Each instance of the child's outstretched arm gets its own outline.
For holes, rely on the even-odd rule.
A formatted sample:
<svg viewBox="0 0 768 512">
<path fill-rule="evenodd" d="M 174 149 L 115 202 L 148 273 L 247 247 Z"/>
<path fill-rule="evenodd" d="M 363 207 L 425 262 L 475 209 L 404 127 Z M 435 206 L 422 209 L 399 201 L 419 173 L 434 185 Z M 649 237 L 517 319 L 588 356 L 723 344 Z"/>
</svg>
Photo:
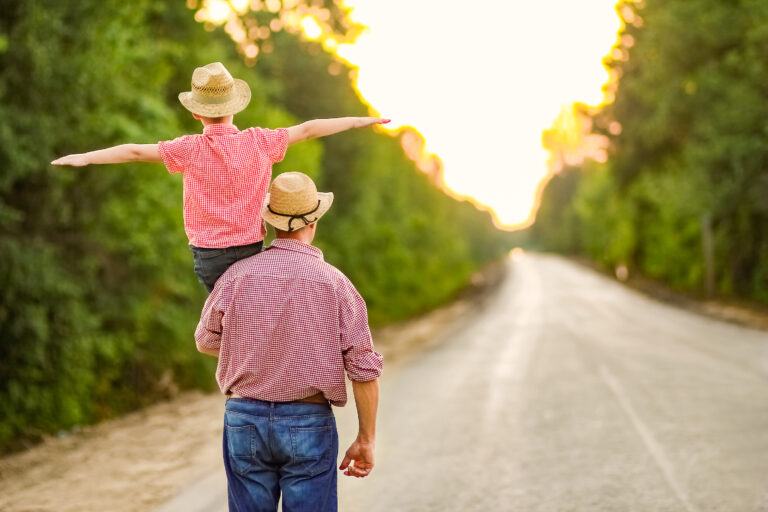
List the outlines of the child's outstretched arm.
<svg viewBox="0 0 768 512">
<path fill-rule="evenodd" d="M 342 118 L 319 119 L 308 121 L 298 125 L 288 128 L 288 145 L 310 139 L 334 134 L 354 128 L 361 128 L 377 124 L 385 124 L 389 122 L 389 119 L 370 117 L 344 117 Z"/>
<path fill-rule="evenodd" d="M 72 154 L 57 159 L 51 162 L 52 165 L 86 166 L 92 164 L 106 164 L 130 162 L 134 161 L 153 162 L 159 162 L 161 160 L 157 144 L 124 144 L 108 148 L 89 152 L 81 154 Z"/>
</svg>

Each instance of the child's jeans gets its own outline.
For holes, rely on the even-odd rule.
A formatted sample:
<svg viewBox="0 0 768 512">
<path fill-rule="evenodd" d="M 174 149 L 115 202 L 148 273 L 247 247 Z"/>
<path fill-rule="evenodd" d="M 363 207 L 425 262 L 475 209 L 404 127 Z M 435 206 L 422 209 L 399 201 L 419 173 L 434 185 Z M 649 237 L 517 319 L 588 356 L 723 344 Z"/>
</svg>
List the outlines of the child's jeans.
<svg viewBox="0 0 768 512">
<path fill-rule="evenodd" d="M 201 283 L 205 285 L 209 293 L 213 290 L 215 284 L 219 277 L 235 262 L 248 257 L 252 256 L 261 252 L 263 245 L 263 240 L 249 245 L 221 248 L 201 248 L 189 245 L 194 255 L 194 270 Z"/>
</svg>

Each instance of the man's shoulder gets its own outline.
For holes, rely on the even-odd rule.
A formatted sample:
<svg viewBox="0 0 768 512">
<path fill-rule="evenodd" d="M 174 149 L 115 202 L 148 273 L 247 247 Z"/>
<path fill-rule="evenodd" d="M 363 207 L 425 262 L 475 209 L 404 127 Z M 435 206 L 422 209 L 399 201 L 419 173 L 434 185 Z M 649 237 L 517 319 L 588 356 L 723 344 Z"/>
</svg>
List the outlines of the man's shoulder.
<svg viewBox="0 0 768 512">
<path fill-rule="evenodd" d="M 327 283 L 336 285 L 339 281 L 348 281 L 345 275 L 335 267 L 321 259 L 309 255 L 287 250 L 275 250 L 268 248 L 260 253 L 236 262 L 230 266 L 226 273 L 230 278 L 243 277 L 247 275 L 289 279 L 301 279 Z"/>
<path fill-rule="evenodd" d="M 296 261 L 298 264 L 297 268 L 301 269 L 303 275 L 312 276 L 318 279 L 334 283 L 343 280 L 348 280 L 344 274 L 337 268 L 323 259 L 301 253 L 293 253 L 289 255 L 282 254 L 288 251 L 279 251 L 276 255 L 276 259 Z"/>
<path fill-rule="evenodd" d="M 358 295 L 357 289 L 349 278 L 339 269 L 333 265 L 323 260 L 318 260 L 318 264 L 329 283 L 331 283 L 339 297 L 346 297 Z"/>
<path fill-rule="evenodd" d="M 319 261 L 322 265 L 324 270 L 328 273 L 328 275 L 333 277 L 334 279 L 346 282 L 349 282 L 349 278 L 339 269 L 333 265 L 325 261 Z"/>
</svg>

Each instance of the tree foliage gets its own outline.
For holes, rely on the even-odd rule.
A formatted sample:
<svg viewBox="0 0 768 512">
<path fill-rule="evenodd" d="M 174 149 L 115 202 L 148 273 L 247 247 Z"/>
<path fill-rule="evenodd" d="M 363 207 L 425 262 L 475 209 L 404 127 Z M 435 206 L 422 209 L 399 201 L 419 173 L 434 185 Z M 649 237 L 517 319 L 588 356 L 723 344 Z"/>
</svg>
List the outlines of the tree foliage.
<svg viewBox="0 0 768 512">
<path fill-rule="evenodd" d="M 625 24 L 608 64 L 617 80 L 610 88 L 615 100 L 594 116 L 596 130 L 610 139 L 608 165 L 585 164 L 580 181 L 559 209 L 575 223 L 578 241 L 569 248 L 610 264 L 625 263 L 648 275 L 685 289 L 704 291 L 707 258 L 702 249 L 702 240 L 711 225 L 714 243 L 713 256 L 717 289 L 722 293 L 768 301 L 768 93 L 768 64 L 764 56 L 768 43 L 768 3 L 752 0 L 719 2 L 714 0 L 621 2 L 618 7 Z M 553 234 L 557 221 L 544 219 L 533 228 L 541 242 Z"/>
<path fill-rule="evenodd" d="M 273 37 L 273 50 L 255 67 L 248 67 L 229 36 L 222 30 L 206 31 L 183 2 L 97 0 L 0 2 L 0 212 L 0 451 L 18 447 L 18 441 L 118 414 L 190 387 L 212 388 L 213 361 L 195 352 L 192 336 L 205 295 L 203 287 L 196 282 L 181 218 L 181 179 L 167 174 L 161 165 L 137 164 L 56 169 L 47 163 L 57 156 L 128 142 L 150 143 L 200 131 L 200 125 L 177 103 L 176 94 L 188 88 L 193 67 L 218 60 L 251 85 L 252 103 L 234 119 L 239 126 L 288 126 L 313 117 L 367 114 L 368 107 L 361 103 L 349 81 L 350 70 L 320 47 L 284 30 Z M 293 145 L 275 171 L 300 170 L 316 177 L 322 188 L 336 192 L 336 203 L 318 230 L 327 259 L 347 272 L 369 302 L 372 320 L 380 323 L 412 315 L 449 299 L 480 265 L 506 251 L 506 238 L 492 227 L 490 215 L 444 195 L 404 155 L 397 137 L 366 130 Z"/>
</svg>

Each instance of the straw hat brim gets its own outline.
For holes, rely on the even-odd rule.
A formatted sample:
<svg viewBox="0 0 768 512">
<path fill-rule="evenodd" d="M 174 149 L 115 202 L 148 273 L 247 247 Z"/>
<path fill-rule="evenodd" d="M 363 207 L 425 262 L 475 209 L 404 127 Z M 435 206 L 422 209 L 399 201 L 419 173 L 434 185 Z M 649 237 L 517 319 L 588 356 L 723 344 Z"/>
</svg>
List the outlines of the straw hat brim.
<svg viewBox="0 0 768 512">
<path fill-rule="evenodd" d="M 178 97 L 183 106 L 188 110 L 193 113 L 207 117 L 221 117 L 235 114 L 243 110 L 248 104 L 251 98 L 251 92 L 247 83 L 240 79 L 234 79 L 234 90 L 233 99 L 224 103 L 203 103 L 195 100 L 192 92 L 190 91 L 180 93 Z"/>
<path fill-rule="evenodd" d="M 292 217 L 273 214 L 268 208 L 270 201 L 270 194 L 266 194 L 265 205 L 262 214 L 263 219 L 274 227 L 283 231 L 289 231 L 289 223 Z M 313 223 L 320 219 L 329 209 L 333 201 L 333 193 L 324 193 L 318 192 L 317 196 L 320 203 L 316 211 L 305 216 L 307 220 Z M 294 231 L 306 225 L 301 220 L 296 218 L 291 225 Z"/>
</svg>

